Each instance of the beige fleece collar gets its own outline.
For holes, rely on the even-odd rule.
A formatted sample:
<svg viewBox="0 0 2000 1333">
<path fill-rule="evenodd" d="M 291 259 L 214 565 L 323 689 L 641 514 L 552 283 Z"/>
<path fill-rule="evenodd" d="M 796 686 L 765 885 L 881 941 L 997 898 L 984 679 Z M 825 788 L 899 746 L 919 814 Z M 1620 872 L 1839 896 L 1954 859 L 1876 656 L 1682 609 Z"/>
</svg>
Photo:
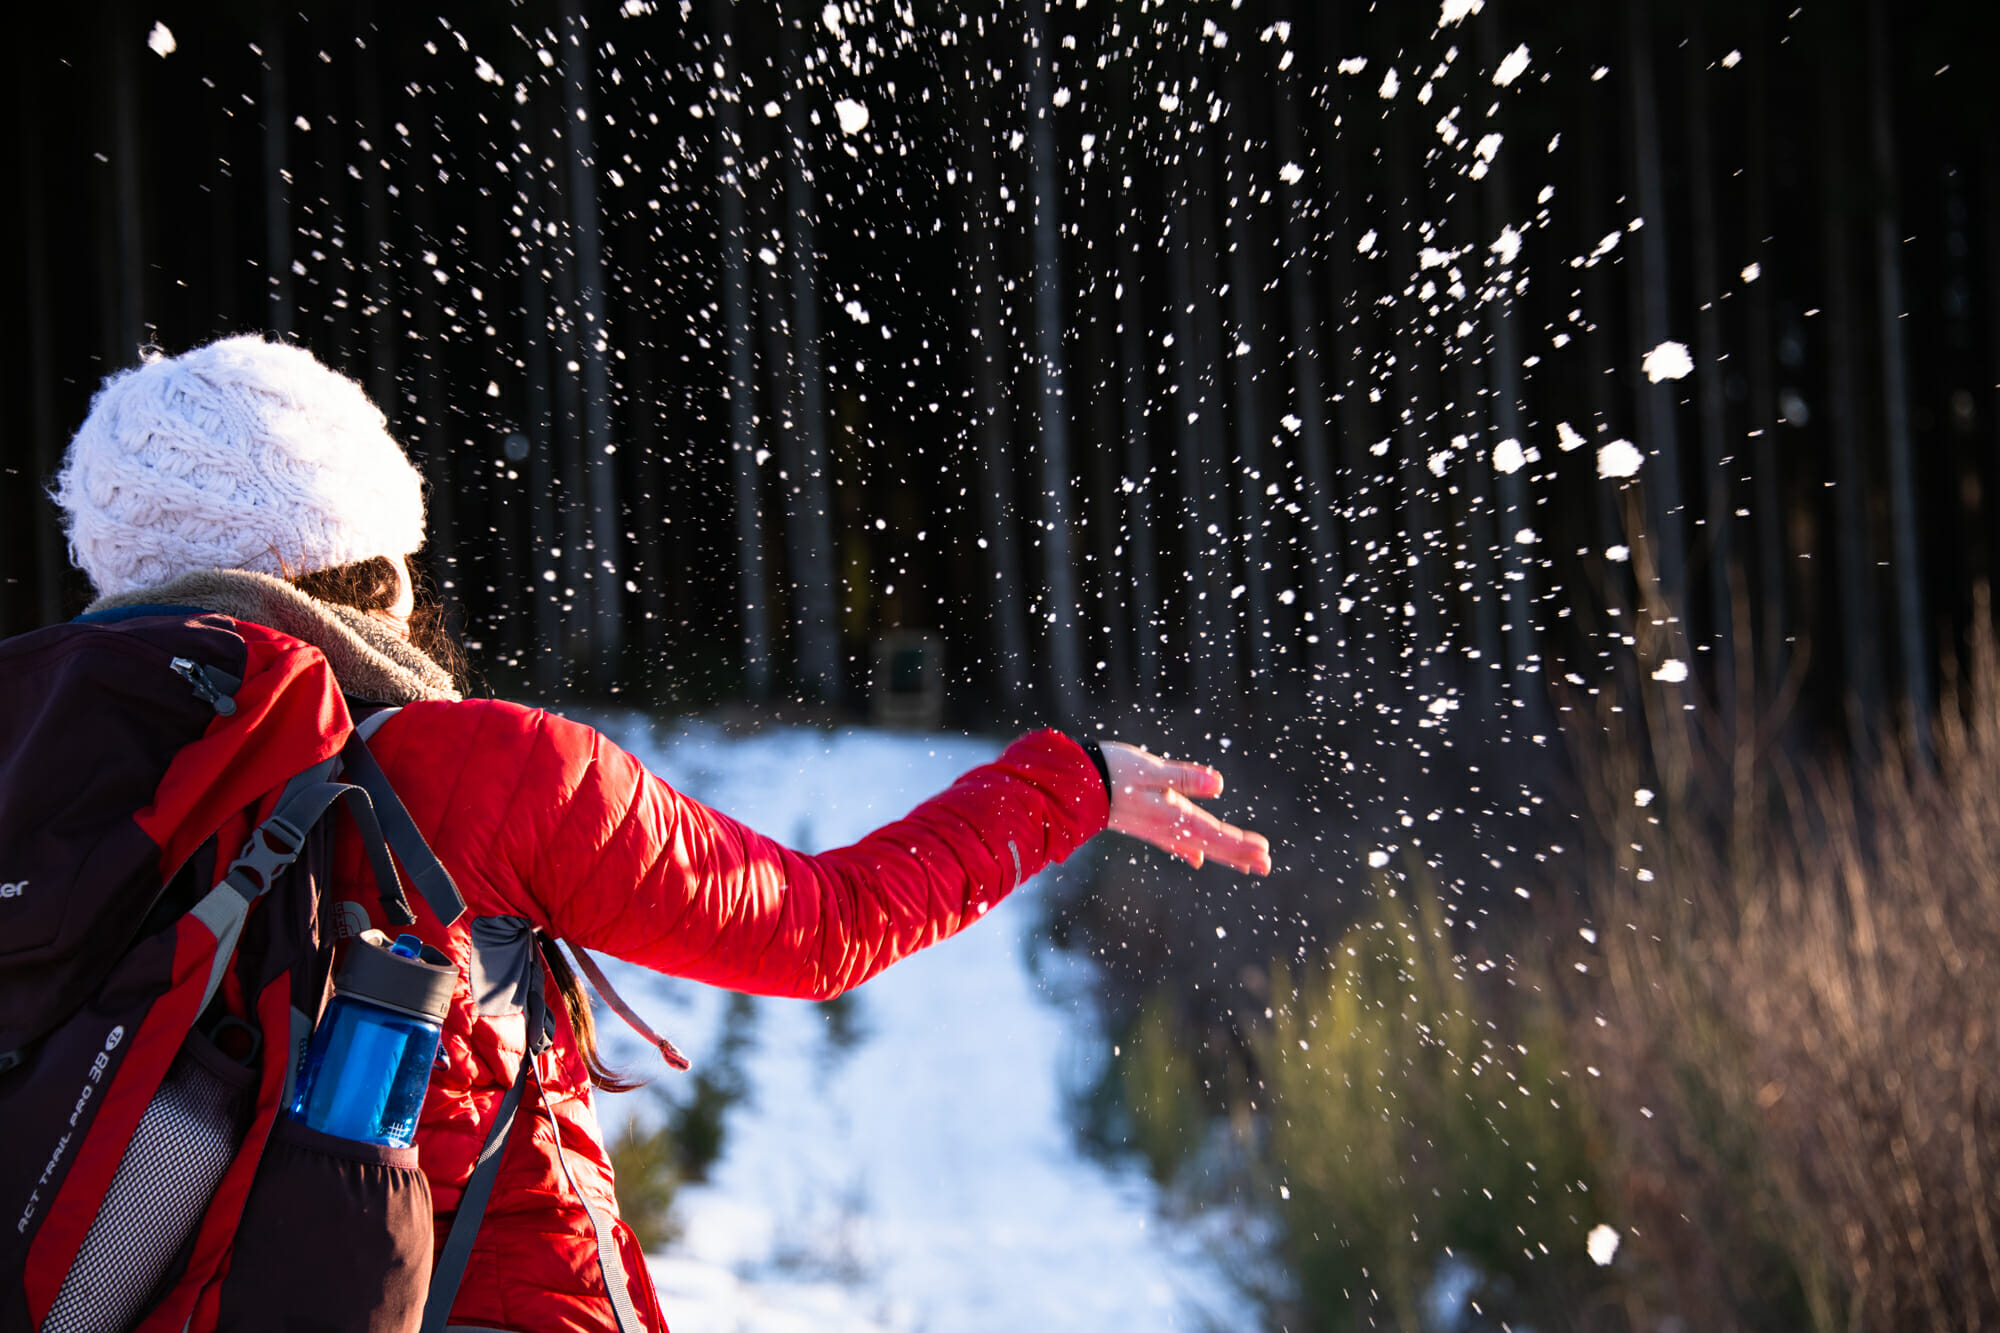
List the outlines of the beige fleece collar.
<svg viewBox="0 0 2000 1333">
<path fill-rule="evenodd" d="M 424 700 L 456 700 L 461 697 L 444 669 L 375 616 L 317 601 L 280 579 L 250 571 L 215 569 L 189 573 L 159 585 L 99 599 L 86 608 L 90 612 L 153 604 L 191 606 L 269 627 L 322 650 L 344 694 L 371 702 L 399 705 Z"/>
</svg>

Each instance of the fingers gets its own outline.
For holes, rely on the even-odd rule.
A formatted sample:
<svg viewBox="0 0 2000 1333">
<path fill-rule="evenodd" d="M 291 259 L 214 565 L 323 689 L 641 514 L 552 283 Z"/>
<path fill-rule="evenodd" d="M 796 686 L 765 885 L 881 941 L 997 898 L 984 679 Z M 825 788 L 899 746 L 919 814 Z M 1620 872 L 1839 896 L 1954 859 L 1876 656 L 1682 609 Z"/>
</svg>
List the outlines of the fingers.
<svg viewBox="0 0 2000 1333">
<path fill-rule="evenodd" d="M 1192 803 L 1176 791 L 1169 790 L 1115 824 L 1120 830 L 1158 846 L 1197 868 L 1210 858 L 1242 872 L 1264 875 L 1272 869 L 1268 842 L 1263 836 L 1226 823 Z"/>
</svg>

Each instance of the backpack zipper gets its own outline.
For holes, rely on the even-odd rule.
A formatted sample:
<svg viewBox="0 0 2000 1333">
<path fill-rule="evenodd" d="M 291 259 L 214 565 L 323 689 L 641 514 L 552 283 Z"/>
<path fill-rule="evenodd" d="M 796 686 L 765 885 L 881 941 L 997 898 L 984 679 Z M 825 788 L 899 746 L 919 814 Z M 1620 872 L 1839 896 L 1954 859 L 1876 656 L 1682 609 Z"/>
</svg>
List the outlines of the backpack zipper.
<svg viewBox="0 0 2000 1333">
<path fill-rule="evenodd" d="M 218 688 L 210 676 L 206 668 L 190 659 L 175 656 L 169 663 L 170 668 L 188 682 L 196 695 L 210 704 L 218 715 L 231 716 L 238 710 L 232 697 Z"/>
</svg>

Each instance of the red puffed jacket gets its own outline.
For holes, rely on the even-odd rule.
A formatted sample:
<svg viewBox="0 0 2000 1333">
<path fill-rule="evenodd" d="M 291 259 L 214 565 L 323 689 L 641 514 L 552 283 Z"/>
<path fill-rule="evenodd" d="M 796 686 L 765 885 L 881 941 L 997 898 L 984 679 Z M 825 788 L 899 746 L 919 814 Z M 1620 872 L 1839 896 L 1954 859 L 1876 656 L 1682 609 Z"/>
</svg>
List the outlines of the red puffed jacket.
<svg viewBox="0 0 2000 1333">
<path fill-rule="evenodd" d="M 791 850 L 678 793 L 593 729 L 504 701 L 413 702 L 382 722 L 370 746 L 467 902 L 468 913 L 447 931 L 419 900 L 417 932 L 452 955 L 462 971 L 416 1140 L 444 1238 L 490 1121 L 523 1061 L 526 1024 L 506 979 L 488 976 L 479 939 L 524 925 L 667 974 L 754 993 L 823 999 L 838 995 L 910 953 L 967 927 L 1036 870 L 1063 858 L 1107 823 L 1107 791 L 1089 755 L 1056 732 L 1029 734 L 902 818 L 848 847 L 808 856 Z M 452 1317 L 452 1325 L 533 1333 L 616 1333 L 590 1219 L 558 1167 L 548 1112 L 530 1115 L 523 1104 Z M 613 1181 L 587 1074 L 560 1002 L 551 1005 L 556 1044 L 543 1058 L 542 1081 L 577 1189 L 615 1217 Z M 346 929 L 387 926 L 357 839 L 336 840 L 335 884 Z M 637 1241 L 620 1221 L 613 1229 L 636 1310 L 653 1330 L 666 1330 Z"/>
</svg>

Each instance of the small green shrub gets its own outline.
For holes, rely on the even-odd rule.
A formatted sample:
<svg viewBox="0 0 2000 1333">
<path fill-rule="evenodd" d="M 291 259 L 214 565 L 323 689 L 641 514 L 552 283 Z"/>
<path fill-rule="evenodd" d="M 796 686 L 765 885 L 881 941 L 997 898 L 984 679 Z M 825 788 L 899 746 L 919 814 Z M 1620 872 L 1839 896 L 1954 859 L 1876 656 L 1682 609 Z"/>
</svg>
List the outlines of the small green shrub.
<svg viewBox="0 0 2000 1333">
<path fill-rule="evenodd" d="M 1274 975 L 1272 1022 L 1257 1051 L 1269 1102 L 1264 1165 L 1280 1195 L 1290 1261 L 1311 1328 L 1423 1328 L 1428 1296 L 1441 1267 L 1450 1264 L 1469 1280 L 1471 1305 L 1488 1320 L 1532 1321 L 1538 1328 L 1573 1327 L 1608 1280 L 1587 1255 L 1586 1236 L 1601 1219 L 1591 1181 L 1588 1124 L 1574 1103 L 1560 1023 L 1539 998 L 1466 976 L 1428 893 L 1384 885 L 1377 912 L 1355 924 L 1336 945 L 1324 969 L 1298 979 Z"/>
</svg>

